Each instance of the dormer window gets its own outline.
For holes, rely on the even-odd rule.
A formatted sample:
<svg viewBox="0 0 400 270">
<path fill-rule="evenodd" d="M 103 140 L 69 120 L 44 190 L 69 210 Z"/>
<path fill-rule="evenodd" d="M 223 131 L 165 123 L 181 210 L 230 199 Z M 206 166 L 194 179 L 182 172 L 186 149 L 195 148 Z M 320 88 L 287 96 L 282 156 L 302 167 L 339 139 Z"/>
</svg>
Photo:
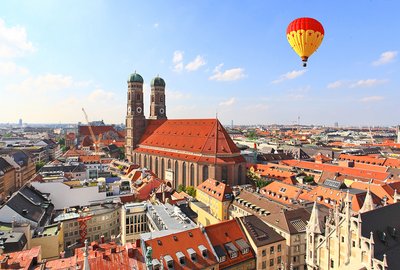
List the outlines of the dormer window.
<svg viewBox="0 0 400 270">
<path fill-rule="evenodd" d="M 188 254 L 189 254 L 191 260 L 195 262 L 197 259 L 197 255 L 194 249 L 192 248 L 188 248 L 190 249 L 187 249 Z"/>
<path fill-rule="evenodd" d="M 171 256 L 170 255 L 166 255 L 165 257 L 164 255 L 164 259 L 167 265 L 168 269 L 173 269 L 174 267 L 174 262 Z"/>
<path fill-rule="evenodd" d="M 203 245 L 200 245 L 198 246 L 201 253 L 204 258 L 207 258 L 208 256 L 207 248 Z"/>
</svg>

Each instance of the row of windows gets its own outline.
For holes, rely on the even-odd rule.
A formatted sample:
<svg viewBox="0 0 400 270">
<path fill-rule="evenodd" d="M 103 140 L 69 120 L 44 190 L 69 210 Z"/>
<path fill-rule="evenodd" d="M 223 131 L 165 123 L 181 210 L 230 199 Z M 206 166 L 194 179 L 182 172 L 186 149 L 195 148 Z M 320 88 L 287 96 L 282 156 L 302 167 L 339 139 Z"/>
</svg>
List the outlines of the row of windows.
<svg viewBox="0 0 400 270">
<path fill-rule="evenodd" d="M 134 215 L 136 216 L 132 216 L 126 217 L 126 222 L 127 226 L 129 224 L 134 224 L 142 222 L 146 222 L 146 220 L 145 215 Z"/>
<path fill-rule="evenodd" d="M 272 254 L 270 255 L 274 254 L 275 250 L 275 247 L 273 246 L 271 246 L 269 252 L 269 254 Z M 282 246 L 280 243 L 277 247 L 277 252 L 281 252 L 282 250 Z M 262 255 L 263 257 L 266 256 L 267 250 L 265 249 L 263 250 L 262 251 Z"/>
<path fill-rule="evenodd" d="M 147 231 L 147 224 L 145 223 L 141 223 L 143 224 L 130 225 L 126 226 L 126 234 L 137 233 L 141 233 Z"/>
<path fill-rule="evenodd" d="M 282 263 L 282 259 L 281 256 L 278 256 L 276 262 L 277 266 L 278 265 Z M 269 260 L 269 265 L 270 267 L 274 266 L 275 262 L 273 258 Z M 267 267 L 267 261 L 263 261 L 262 264 L 262 269 L 266 269 Z"/>
</svg>

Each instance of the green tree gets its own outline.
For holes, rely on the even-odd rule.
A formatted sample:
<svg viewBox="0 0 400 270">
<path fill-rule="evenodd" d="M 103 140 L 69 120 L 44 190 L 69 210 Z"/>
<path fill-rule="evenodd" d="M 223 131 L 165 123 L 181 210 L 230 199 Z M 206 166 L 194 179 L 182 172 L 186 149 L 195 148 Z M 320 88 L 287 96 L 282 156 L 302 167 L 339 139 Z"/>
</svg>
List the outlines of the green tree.
<svg viewBox="0 0 400 270">
<path fill-rule="evenodd" d="M 256 187 L 261 188 L 262 188 L 270 184 L 272 181 L 270 181 L 259 179 L 260 180 L 256 180 L 255 183 Z"/>
<path fill-rule="evenodd" d="M 36 172 L 38 172 L 46 163 L 44 161 L 40 161 L 36 163 Z"/>
<path fill-rule="evenodd" d="M 65 138 L 61 138 L 58 140 L 58 144 L 59 143 L 61 147 L 65 146 Z"/>
<path fill-rule="evenodd" d="M 64 145 L 64 146 L 61 147 L 62 152 L 64 152 L 64 153 L 70 149 L 69 145 L 68 147 Z"/>
<path fill-rule="evenodd" d="M 183 184 L 179 184 L 181 185 L 178 185 L 177 191 L 179 192 L 184 191 L 184 193 L 186 189 L 184 185 Z"/>
<path fill-rule="evenodd" d="M 193 186 L 190 186 L 186 187 L 186 193 L 191 196 L 194 197 L 196 196 L 196 190 Z"/>
<path fill-rule="evenodd" d="M 119 148 L 119 159 L 121 160 L 125 160 L 125 151 L 123 147 L 119 147 L 118 150 Z"/>
</svg>

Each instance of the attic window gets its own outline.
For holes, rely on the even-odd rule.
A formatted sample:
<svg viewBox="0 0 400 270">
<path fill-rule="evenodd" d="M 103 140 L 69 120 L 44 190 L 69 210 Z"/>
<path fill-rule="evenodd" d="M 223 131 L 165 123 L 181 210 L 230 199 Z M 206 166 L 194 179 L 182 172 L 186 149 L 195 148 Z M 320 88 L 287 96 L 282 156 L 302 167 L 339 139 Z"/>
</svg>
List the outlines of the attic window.
<svg viewBox="0 0 400 270">
<path fill-rule="evenodd" d="M 286 188 L 282 187 L 282 189 L 281 187 L 279 191 L 283 193 L 286 191 Z"/>
<path fill-rule="evenodd" d="M 205 258 L 209 257 L 208 256 L 207 248 L 203 245 L 200 245 L 198 246 L 200 251 L 201 251 L 203 257 Z"/>
<path fill-rule="evenodd" d="M 181 265 L 185 265 L 186 261 L 185 263 L 185 255 L 180 251 L 179 250 L 176 254 L 177 258 L 178 258 L 179 262 Z M 168 268 L 170 268 L 169 265 Z"/>
</svg>

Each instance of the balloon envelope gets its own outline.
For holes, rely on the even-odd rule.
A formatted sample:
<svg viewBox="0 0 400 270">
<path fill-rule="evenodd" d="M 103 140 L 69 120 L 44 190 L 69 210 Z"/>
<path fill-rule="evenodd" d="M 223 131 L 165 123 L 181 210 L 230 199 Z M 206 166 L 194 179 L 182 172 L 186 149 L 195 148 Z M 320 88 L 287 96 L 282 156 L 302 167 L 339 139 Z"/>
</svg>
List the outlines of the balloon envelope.
<svg viewBox="0 0 400 270">
<path fill-rule="evenodd" d="M 303 62 L 307 62 L 308 58 L 315 52 L 320 45 L 323 39 L 324 35 L 324 29 L 321 23 L 315 19 L 305 17 L 296 19 L 289 24 L 286 32 L 287 38 L 289 43 L 293 49 L 301 58 Z"/>
</svg>

